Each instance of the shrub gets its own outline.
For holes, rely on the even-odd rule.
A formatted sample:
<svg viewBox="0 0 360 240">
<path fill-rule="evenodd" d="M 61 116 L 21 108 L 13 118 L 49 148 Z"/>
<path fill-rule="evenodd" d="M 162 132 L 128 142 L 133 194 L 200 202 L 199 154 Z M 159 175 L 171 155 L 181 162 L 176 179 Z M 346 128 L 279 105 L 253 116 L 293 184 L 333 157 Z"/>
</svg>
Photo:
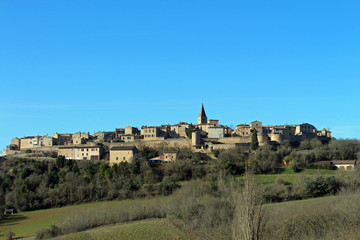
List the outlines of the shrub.
<svg viewBox="0 0 360 240">
<path fill-rule="evenodd" d="M 320 176 L 314 179 L 307 179 L 305 183 L 304 192 L 305 197 L 309 198 L 316 197 L 320 197 L 331 194 L 336 194 L 340 189 L 341 183 L 333 176 L 325 178 L 321 176 Z"/>
<path fill-rule="evenodd" d="M 36 239 L 46 239 L 54 237 L 56 237 L 62 234 L 62 232 L 60 228 L 55 225 L 51 225 L 49 228 L 38 230 L 36 233 Z"/>
</svg>

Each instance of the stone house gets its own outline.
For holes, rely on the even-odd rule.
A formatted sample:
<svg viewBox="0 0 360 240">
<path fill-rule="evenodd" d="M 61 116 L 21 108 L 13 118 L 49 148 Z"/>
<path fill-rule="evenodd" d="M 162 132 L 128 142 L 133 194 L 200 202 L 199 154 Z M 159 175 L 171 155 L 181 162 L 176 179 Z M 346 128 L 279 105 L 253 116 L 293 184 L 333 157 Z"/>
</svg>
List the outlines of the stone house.
<svg viewBox="0 0 360 240">
<path fill-rule="evenodd" d="M 225 136 L 225 130 L 223 126 L 212 126 L 208 128 L 208 138 L 224 138 Z"/>
<path fill-rule="evenodd" d="M 119 139 L 125 142 L 134 142 L 135 140 L 135 135 L 131 134 L 127 134 L 120 136 L 120 137 Z"/>
<path fill-rule="evenodd" d="M 327 130 L 324 128 L 322 130 L 317 132 L 317 135 L 321 137 L 326 137 L 331 138 L 331 131 Z"/>
<path fill-rule="evenodd" d="M 124 135 L 138 135 L 139 133 L 139 132 L 138 128 L 130 126 L 127 126 L 125 129 Z"/>
<path fill-rule="evenodd" d="M 97 132 L 92 135 L 95 137 L 95 141 L 102 142 L 111 142 L 115 137 L 115 132 L 109 131 L 106 131 L 102 132 Z"/>
<path fill-rule="evenodd" d="M 58 154 L 59 156 L 63 156 L 67 159 L 72 160 L 100 160 L 102 156 L 102 146 L 100 145 L 90 146 L 92 145 L 82 145 L 84 146 L 78 145 L 76 145 L 72 146 L 58 147 Z"/>
<path fill-rule="evenodd" d="M 295 130 L 295 135 L 301 135 L 309 133 L 315 133 L 316 135 L 317 131 L 316 128 L 312 125 L 307 123 L 303 123 L 301 124 L 295 125 L 296 129 Z"/>
<path fill-rule="evenodd" d="M 149 159 L 148 162 L 151 163 L 164 163 L 173 162 L 177 160 L 177 152 L 166 152 L 162 155 L 154 158 Z"/>
<path fill-rule="evenodd" d="M 8 150 L 20 150 L 20 139 L 16 137 L 12 139 L 11 138 L 11 143 L 8 147 Z"/>
<path fill-rule="evenodd" d="M 162 131 L 161 127 L 153 126 L 142 126 L 141 130 L 141 134 L 144 138 L 145 141 L 150 140 L 163 140 L 167 137 L 164 136 L 168 134 L 163 131 Z"/>
<path fill-rule="evenodd" d="M 55 142 L 55 140 L 51 137 L 47 135 L 43 136 L 30 136 L 22 138 L 19 140 L 20 146 L 20 150 L 29 149 L 40 147 L 49 146 L 53 146 Z"/>
<path fill-rule="evenodd" d="M 237 136 L 244 137 L 251 136 L 251 129 L 250 125 L 244 124 L 241 124 L 237 125 L 235 129 L 235 133 Z"/>
<path fill-rule="evenodd" d="M 312 163 L 312 165 L 318 165 L 329 166 L 329 169 L 334 170 L 352 170 L 355 168 L 357 161 L 355 160 L 333 160 L 329 161 L 320 161 Z"/>
<path fill-rule="evenodd" d="M 116 128 L 115 131 L 115 138 L 119 138 L 123 135 L 125 135 L 125 129 L 123 128 Z"/>
<path fill-rule="evenodd" d="M 72 134 L 67 133 L 63 134 L 60 134 L 56 132 L 53 136 L 54 140 L 55 138 L 56 145 L 68 145 L 72 144 Z"/>
<path fill-rule="evenodd" d="M 333 163 L 339 170 L 353 170 L 355 168 L 356 164 L 356 160 L 334 160 Z"/>
<path fill-rule="evenodd" d="M 259 132 L 262 132 L 262 122 L 256 120 L 256 121 L 251 122 L 250 124 L 250 128 L 252 129 L 256 129 L 258 133 Z"/>
<path fill-rule="evenodd" d="M 72 142 L 74 145 L 79 144 L 85 144 L 89 139 L 91 134 L 87 133 L 78 132 L 72 135 Z"/>
<path fill-rule="evenodd" d="M 121 162 L 126 162 L 130 163 L 136 155 L 138 153 L 138 149 L 134 146 L 115 146 L 110 149 L 110 161 L 109 159 L 110 166 L 117 164 Z"/>
</svg>

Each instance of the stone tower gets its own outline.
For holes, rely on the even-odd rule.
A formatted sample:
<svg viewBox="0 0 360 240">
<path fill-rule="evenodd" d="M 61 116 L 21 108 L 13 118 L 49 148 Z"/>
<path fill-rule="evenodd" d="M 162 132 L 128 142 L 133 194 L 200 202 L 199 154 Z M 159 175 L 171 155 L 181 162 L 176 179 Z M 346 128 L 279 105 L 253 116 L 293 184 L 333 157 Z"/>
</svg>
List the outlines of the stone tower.
<svg viewBox="0 0 360 240">
<path fill-rule="evenodd" d="M 199 131 L 196 131 L 192 132 L 192 140 L 191 138 L 192 142 L 192 146 L 197 146 L 201 145 L 201 136 Z"/>
<path fill-rule="evenodd" d="M 207 124 L 207 118 L 204 108 L 203 104 L 202 104 L 200 112 L 198 119 L 198 124 Z"/>
</svg>

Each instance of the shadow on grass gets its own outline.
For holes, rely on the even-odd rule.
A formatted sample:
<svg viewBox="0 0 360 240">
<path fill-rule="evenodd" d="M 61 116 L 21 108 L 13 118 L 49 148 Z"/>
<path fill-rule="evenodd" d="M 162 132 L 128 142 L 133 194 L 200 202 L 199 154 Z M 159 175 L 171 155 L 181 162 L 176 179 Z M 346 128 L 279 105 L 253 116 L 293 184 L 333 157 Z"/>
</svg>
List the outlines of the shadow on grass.
<svg viewBox="0 0 360 240">
<path fill-rule="evenodd" d="M 6 217 L 0 222 L 0 226 L 2 227 L 9 226 L 16 224 L 18 222 L 29 218 L 20 214 L 16 214 L 14 215 L 10 215 Z"/>
</svg>

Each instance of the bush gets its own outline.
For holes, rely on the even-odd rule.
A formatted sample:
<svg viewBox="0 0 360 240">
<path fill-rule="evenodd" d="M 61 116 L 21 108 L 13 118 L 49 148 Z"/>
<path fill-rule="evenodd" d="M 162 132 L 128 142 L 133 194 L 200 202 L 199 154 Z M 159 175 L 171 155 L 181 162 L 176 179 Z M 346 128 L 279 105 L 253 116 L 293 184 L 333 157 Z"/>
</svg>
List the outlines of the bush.
<svg viewBox="0 0 360 240">
<path fill-rule="evenodd" d="M 169 204 L 168 216 L 172 221 L 186 230 L 192 232 L 201 239 L 231 239 L 231 222 L 233 217 L 234 207 L 232 203 L 231 192 L 230 187 L 224 184 L 222 180 L 218 181 L 219 183 L 218 190 L 215 192 L 207 182 L 200 180 L 196 180 L 187 183 L 173 194 L 173 201 Z"/>
<path fill-rule="evenodd" d="M 51 225 L 49 228 L 38 230 L 36 233 L 36 239 L 46 239 L 54 237 L 56 237 L 62 234 L 62 232 L 60 228 L 55 225 Z"/>
<path fill-rule="evenodd" d="M 78 208 L 60 219 L 58 227 L 54 225 L 49 228 L 40 230 L 36 233 L 37 239 L 42 239 L 56 236 L 62 234 L 67 234 L 86 230 L 92 228 L 112 224 L 132 221 L 153 218 L 162 218 L 166 217 L 167 199 L 161 198 L 153 198 L 155 199 L 143 200 L 125 200 L 118 203 L 109 203 L 93 208 Z"/>
<path fill-rule="evenodd" d="M 341 183 L 333 176 L 325 178 L 321 176 L 320 176 L 314 179 L 307 179 L 305 182 L 305 186 L 303 191 L 306 198 L 320 197 L 331 194 L 336 194 L 340 189 Z"/>
</svg>

